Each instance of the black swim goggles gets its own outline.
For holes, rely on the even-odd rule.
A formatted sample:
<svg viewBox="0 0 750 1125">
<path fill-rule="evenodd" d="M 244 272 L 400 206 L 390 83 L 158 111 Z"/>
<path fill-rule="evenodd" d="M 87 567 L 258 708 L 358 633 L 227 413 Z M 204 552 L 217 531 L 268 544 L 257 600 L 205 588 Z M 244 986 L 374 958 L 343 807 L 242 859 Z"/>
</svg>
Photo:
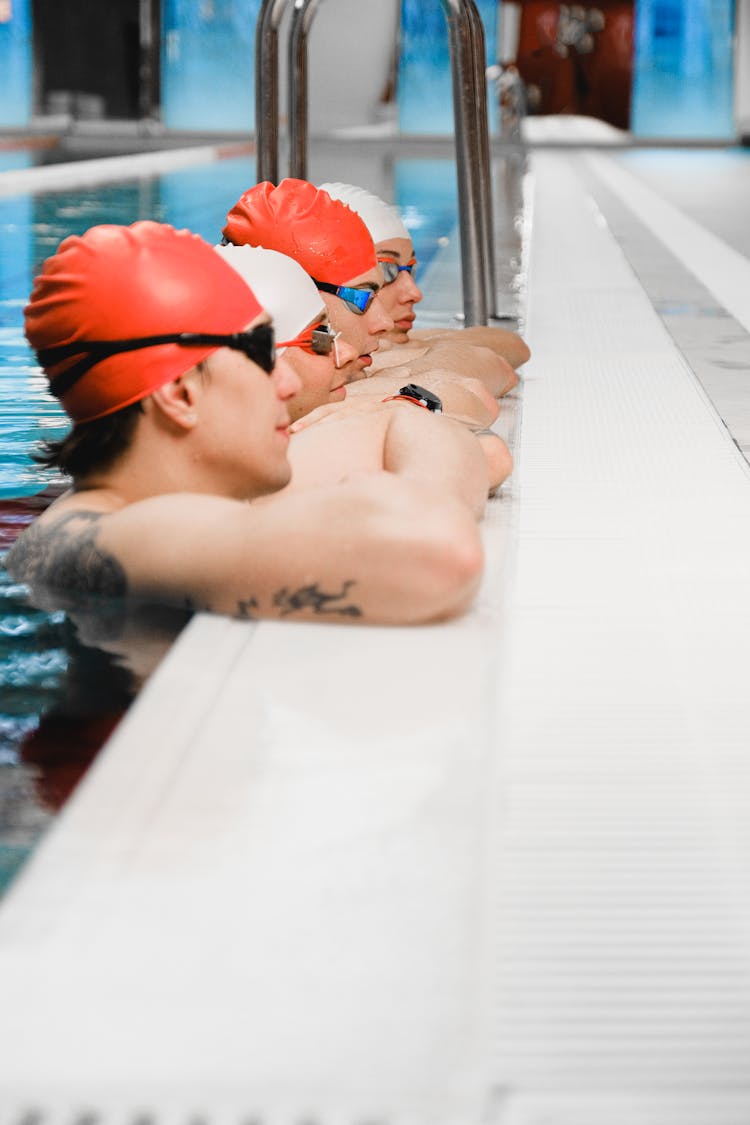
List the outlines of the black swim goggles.
<svg viewBox="0 0 750 1125">
<path fill-rule="evenodd" d="M 270 323 L 257 325 L 252 331 L 221 334 L 187 332 L 111 341 L 77 341 L 67 344 L 39 350 L 36 354 L 39 364 L 48 370 L 69 357 L 83 355 L 82 359 L 52 379 L 50 388 L 55 397 L 61 397 L 84 375 L 96 364 L 113 355 L 144 349 L 164 344 L 173 344 L 186 347 L 225 347 L 242 352 L 268 374 L 272 373 L 276 360 L 276 350 L 274 328 Z"/>
<path fill-rule="evenodd" d="M 417 267 L 417 261 L 415 257 L 404 266 L 392 259 L 384 258 L 378 258 L 378 263 L 381 267 L 383 272 L 386 285 L 395 282 L 402 271 L 408 272 L 414 278 Z"/>
<path fill-rule="evenodd" d="M 318 290 L 330 293 L 340 298 L 351 312 L 362 316 L 370 306 L 376 295 L 376 290 L 369 288 L 359 288 L 347 286 L 338 286 L 312 279 Z"/>
</svg>

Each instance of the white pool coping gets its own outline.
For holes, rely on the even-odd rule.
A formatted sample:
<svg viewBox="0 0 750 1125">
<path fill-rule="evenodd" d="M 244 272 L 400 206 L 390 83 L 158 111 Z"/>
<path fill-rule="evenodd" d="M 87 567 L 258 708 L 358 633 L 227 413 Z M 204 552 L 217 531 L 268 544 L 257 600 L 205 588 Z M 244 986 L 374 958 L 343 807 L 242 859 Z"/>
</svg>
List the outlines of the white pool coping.
<svg viewBox="0 0 750 1125">
<path fill-rule="evenodd" d="M 104 157 L 4 171 L 0 173 L 0 197 L 12 196 L 46 191 L 79 188 L 137 178 L 154 176 L 188 167 L 211 163 L 230 155 L 248 152 L 248 145 L 243 142 L 228 142 L 223 144 L 197 146 L 153 152 Z"/>
<path fill-rule="evenodd" d="M 84 1109 L 124 1122 L 143 1112 L 160 1122 L 204 1114 L 206 1120 L 408 1125 L 745 1125 L 750 1117 L 749 698 L 745 668 L 750 620 L 750 470 L 650 304 L 567 153 L 537 153 L 533 159 L 534 203 L 526 333 L 533 350 L 520 397 L 504 414 L 519 460 L 510 488 L 487 508 L 487 575 L 474 609 L 458 622 L 417 630 L 234 622 L 205 616 L 195 619 L 155 675 L 0 908 L 0 1122 L 15 1125 L 33 1107 L 59 1121 Z M 671 216 L 662 212 L 654 237 L 672 238 Z M 597 155 L 595 173 L 627 184 Z"/>
</svg>

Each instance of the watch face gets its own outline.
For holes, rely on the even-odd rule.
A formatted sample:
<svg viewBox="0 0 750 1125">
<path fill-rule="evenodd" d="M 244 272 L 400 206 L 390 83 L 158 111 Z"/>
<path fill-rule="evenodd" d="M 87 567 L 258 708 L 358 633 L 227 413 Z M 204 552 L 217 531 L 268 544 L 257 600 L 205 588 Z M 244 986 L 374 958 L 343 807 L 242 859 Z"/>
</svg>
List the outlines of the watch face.
<svg viewBox="0 0 750 1125">
<path fill-rule="evenodd" d="M 442 402 L 440 398 L 430 391 L 416 384 L 410 383 L 400 389 L 399 394 L 405 397 L 411 398 L 433 412 L 442 413 Z"/>
</svg>

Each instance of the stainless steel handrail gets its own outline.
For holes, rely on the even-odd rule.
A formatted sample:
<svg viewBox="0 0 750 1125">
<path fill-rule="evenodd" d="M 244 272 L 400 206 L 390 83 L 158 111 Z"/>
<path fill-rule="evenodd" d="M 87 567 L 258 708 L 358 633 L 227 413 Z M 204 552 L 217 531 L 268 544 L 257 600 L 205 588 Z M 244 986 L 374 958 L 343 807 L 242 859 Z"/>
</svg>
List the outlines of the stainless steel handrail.
<svg viewBox="0 0 750 1125">
<path fill-rule="evenodd" d="M 484 230 L 480 171 L 481 145 L 477 106 L 475 38 L 469 6 L 470 0 L 441 0 L 448 27 L 453 93 L 458 195 L 464 311 L 465 325 L 487 324 L 488 315 L 486 281 L 483 263 L 483 246 Z"/>
<path fill-rule="evenodd" d="M 496 316 L 496 283 L 495 279 L 493 202 L 487 98 L 486 65 L 486 51 L 483 21 L 475 0 L 466 0 L 472 30 L 475 67 L 475 92 L 480 144 L 478 167 L 482 233 L 482 261 L 488 316 Z"/>
<path fill-rule="evenodd" d="M 255 46 L 255 114 L 256 176 L 258 181 L 278 182 L 279 156 L 279 94 L 278 31 L 288 0 L 262 0 L 256 25 Z"/>
<path fill-rule="evenodd" d="M 293 7 L 288 44 L 289 159 L 289 176 L 301 179 L 307 179 L 308 127 L 308 33 L 321 0 L 292 0 Z"/>
<path fill-rule="evenodd" d="M 486 324 L 495 300 L 492 201 L 484 65 L 484 32 L 480 14 L 473 0 L 441 0 L 448 29 L 453 93 L 464 313 L 466 325 Z M 278 181 L 279 115 L 278 104 L 278 31 L 286 0 L 262 0 L 256 30 L 256 139 L 258 180 Z M 292 0 L 293 9 L 289 48 L 290 175 L 305 179 L 307 166 L 308 120 L 307 93 L 307 46 L 310 27 L 320 0 Z"/>
</svg>

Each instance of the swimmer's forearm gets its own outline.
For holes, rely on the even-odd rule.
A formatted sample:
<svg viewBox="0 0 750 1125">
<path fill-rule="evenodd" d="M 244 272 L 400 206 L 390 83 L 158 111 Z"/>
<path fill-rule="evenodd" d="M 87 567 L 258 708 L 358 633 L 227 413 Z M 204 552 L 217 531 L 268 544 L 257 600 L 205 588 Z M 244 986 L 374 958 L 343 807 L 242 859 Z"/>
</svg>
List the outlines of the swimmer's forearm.
<svg viewBox="0 0 750 1125">
<path fill-rule="evenodd" d="M 470 603 L 481 579 L 482 551 L 476 524 L 466 506 L 423 482 L 379 473 L 297 494 L 286 493 L 262 505 L 189 494 L 175 494 L 132 505 L 102 520 L 99 547 L 116 559 L 127 576 L 127 595 L 248 619 L 274 619 L 345 623 L 414 624 L 445 619 L 463 611 Z"/>
<path fill-rule="evenodd" d="M 384 446 L 384 466 L 386 470 L 409 479 L 428 481 L 444 495 L 453 496 L 468 507 L 478 520 L 483 516 L 488 491 L 486 459 L 483 450 L 472 433 L 463 425 L 447 417 L 431 413 L 409 402 L 388 404 L 392 415 Z"/>
</svg>

